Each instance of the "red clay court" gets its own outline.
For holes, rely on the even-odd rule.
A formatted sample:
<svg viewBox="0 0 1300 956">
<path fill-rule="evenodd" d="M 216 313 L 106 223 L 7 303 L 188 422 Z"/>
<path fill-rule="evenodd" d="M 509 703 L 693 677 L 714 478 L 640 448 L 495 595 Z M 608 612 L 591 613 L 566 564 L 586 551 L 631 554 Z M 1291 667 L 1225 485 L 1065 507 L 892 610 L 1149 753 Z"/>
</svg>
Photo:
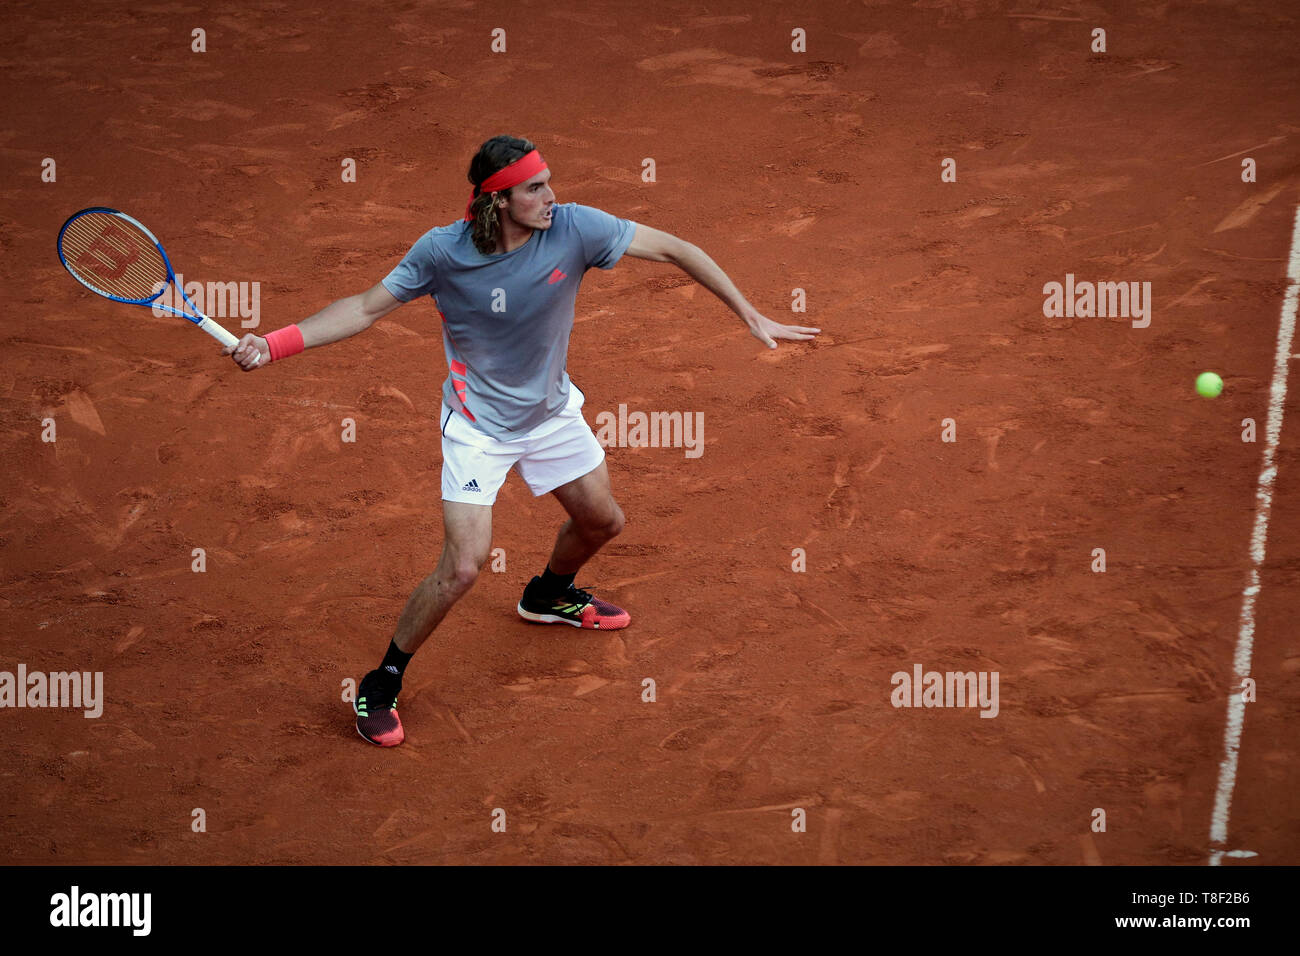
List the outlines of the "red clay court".
<svg viewBox="0 0 1300 956">
<path fill-rule="evenodd" d="M 1300 780 L 1294 725 L 1300 703 L 1300 413 L 1277 391 L 1279 327 L 1296 316 L 1294 223 L 1300 191 L 1300 46 L 1293 4 L 938 0 L 792 5 L 596 2 L 488 12 L 468 2 L 311 6 L 291 1 L 245 8 L 84 11 L 72 3 L 8 3 L 3 74 L 3 440 L 0 670 L 103 672 L 103 716 L 56 709 L 3 709 L 0 852 L 13 863 L 273 863 L 1298 864 Z M 548 161 L 559 202 L 578 202 L 679 235 L 707 251 L 767 317 L 824 329 L 818 341 L 765 350 L 723 304 L 670 265 L 631 260 L 586 274 L 568 361 L 588 415 L 627 408 L 703 414 L 705 449 L 610 447 L 608 460 L 627 530 L 577 577 L 633 614 L 629 630 L 606 634 L 526 625 L 513 611 L 521 587 L 544 563 L 563 512 L 510 477 L 493 514 L 506 571 L 485 573 L 411 664 L 400 704 L 408 742 L 388 752 L 358 740 L 341 687 L 375 665 L 410 589 L 433 568 L 441 544 L 439 390 L 446 373 L 434 304 L 412 303 L 358 337 L 246 376 L 189 324 L 98 298 L 70 280 L 54 253 L 58 226 L 78 208 L 121 208 L 154 229 L 186 281 L 259 281 L 263 334 L 379 281 L 421 233 L 463 215 L 472 151 L 497 132 L 532 138 Z M 913 670 L 998 673 L 1000 709 L 893 707 L 891 675 Z M 1044 316 L 1044 283 L 1151 282 L 1150 319 Z M 1255 686 L 1230 774 L 1221 765 L 1244 638 Z M 1271 495 L 1266 556 L 1251 556 L 1262 487 Z M 1272 480 L 1263 477 L 1271 396 L 1281 413 Z M 1212 402 L 1192 389 L 1207 368 L 1227 383 Z M 1212 839 L 1216 800 L 1231 796 L 1226 838 Z M 792 289 L 806 291 L 808 312 L 791 314 Z"/>
</svg>

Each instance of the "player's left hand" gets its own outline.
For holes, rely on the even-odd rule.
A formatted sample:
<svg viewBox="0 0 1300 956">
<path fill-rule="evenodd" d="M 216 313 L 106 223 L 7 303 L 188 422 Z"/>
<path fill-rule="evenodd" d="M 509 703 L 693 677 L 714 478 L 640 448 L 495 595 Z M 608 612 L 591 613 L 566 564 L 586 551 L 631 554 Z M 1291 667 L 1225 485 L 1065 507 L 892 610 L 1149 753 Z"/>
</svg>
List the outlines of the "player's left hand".
<svg viewBox="0 0 1300 956">
<path fill-rule="evenodd" d="M 776 339 L 799 340 L 810 340 L 820 333 L 821 329 L 815 328 L 780 324 L 751 309 L 741 316 L 750 330 L 751 334 L 772 349 L 777 347 Z"/>
</svg>

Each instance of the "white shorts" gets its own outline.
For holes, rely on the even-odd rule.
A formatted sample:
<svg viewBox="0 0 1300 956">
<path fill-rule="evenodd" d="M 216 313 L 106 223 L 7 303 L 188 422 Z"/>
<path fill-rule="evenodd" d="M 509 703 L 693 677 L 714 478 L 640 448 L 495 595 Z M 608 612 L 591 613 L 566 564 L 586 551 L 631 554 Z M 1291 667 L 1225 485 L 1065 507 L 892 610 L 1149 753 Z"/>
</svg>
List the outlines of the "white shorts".
<svg viewBox="0 0 1300 956">
<path fill-rule="evenodd" d="M 463 415 L 443 404 L 441 408 L 443 465 L 441 482 L 443 500 L 474 504 L 492 505 L 512 466 L 516 468 L 535 496 L 541 496 L 595 469 L 605 459 L 605 452 L 580 412 L 586 396 L 572 383 L 568 402 L 561 412 L 516 439 L 500 441 L 479 431 Z"/>
</svg>

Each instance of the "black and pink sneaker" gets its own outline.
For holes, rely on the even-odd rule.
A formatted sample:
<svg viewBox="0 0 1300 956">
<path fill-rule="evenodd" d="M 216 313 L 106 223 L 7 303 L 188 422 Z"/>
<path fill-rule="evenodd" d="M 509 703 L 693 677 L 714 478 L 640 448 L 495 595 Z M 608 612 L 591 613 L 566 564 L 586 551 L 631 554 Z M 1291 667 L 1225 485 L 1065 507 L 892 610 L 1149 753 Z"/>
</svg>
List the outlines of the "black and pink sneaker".
<svg viewBox="0 0 1300 956">
<path fill-rule="evenodd" d="M 534 577 L 526 588 L 517 608 L 519 615 L 526 620 L 537 623 L 562 623 L 581 628 L 611 630 L 627 627 L 630 622 L 630 615 L 624 610 L 610 603 L 594 597 L 591 593 L 572 585 L 557 595 L 544 595 L 540 587 L 541 577 Z"/>
<path fill-rule="evenodd" d="M 400 678 L 377 669 L 367 674 L 360 684 L 354 705 L 357 731 L 368 742 L 383 747 L 391 747 L 403 743 L 404 731 L 396 708 L 397 696 L 401 686 Z"/>
</svg>

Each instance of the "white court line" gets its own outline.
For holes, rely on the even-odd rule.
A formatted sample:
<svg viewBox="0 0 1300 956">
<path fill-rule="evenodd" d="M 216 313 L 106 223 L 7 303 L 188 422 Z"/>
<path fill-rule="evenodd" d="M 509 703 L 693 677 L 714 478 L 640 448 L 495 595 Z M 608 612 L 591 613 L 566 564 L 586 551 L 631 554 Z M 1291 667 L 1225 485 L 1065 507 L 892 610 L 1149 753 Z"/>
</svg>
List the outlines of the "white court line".
<svg viewBox="0 0 1300 956">
<path fill-rule="evenodd" d="M 1244 723 L 1245 707 L 1240 688 L 1241 680 L 1250 676 L 1255 626 L 1255 608 L 1260 589 L 1260 568 L 1265 559 L 1267 532 L 1277 468 L 1275 458 L 1281 432 L 1287 388 L 1288 369 L 1297 316 L 1297 298 L 1300 288 L 1300 207 L 1297 207 L 1290 249 L 1287 286 L 1283 300 L 1269 401 L 1264 459 L 1257 486 L 1255 519 L 1250 542 L 1251 566 L 1248 585 L 1244 590 L 1238 637 L 1234 655 L 1234 670 L 1238 687 L 1229 695 L 1222 761 L 1211 823 L 1210 840 L 1216 848 L 1211 851 L 1208 865 L 1217 866 L 1224 855 L 1238 856 L 1223 849 L 1228 837 L 1229 812 L 1236 781 L 1238 758 Z"/>
</svg>

